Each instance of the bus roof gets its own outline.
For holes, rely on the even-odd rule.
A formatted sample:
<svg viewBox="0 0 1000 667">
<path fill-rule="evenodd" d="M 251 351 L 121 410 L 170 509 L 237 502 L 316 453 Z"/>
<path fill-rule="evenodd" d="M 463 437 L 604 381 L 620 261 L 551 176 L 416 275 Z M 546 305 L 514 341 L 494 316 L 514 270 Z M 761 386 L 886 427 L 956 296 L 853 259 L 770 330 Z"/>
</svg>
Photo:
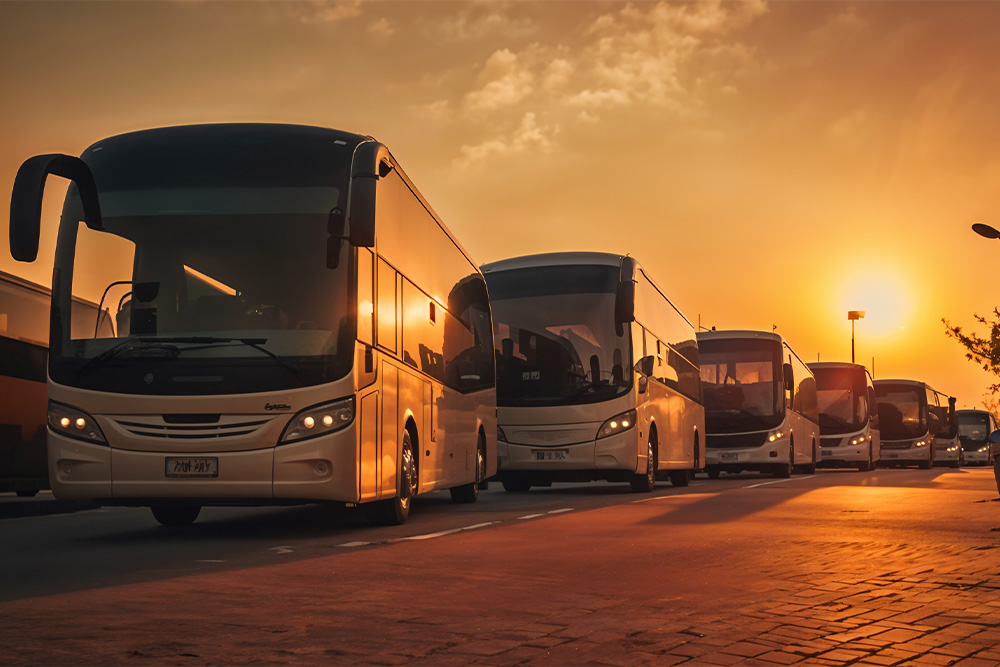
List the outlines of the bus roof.
<svg viewBox="0 0 1000 667">
<path fill-rule="evenodd" d="M 501 271 L 533 267 L 565 265 L 591 265 L 620 266 L 625 256 L 613 253 L 591 252 L 556 252 L 554 253 L 545 253 L 516 257 L 483 264 L 480 268 L 484 274 L 494 271 Z"/>
<path fill-rule="evenodd" d="M 806 364 L 813 370 L 822 369 L 849 369 L 856 368 L 867 372 L 867 369 L 864 365 L 850 362 L 810 362 Z"/>
<path fill-rule="evenodd" d="M 773 340 L 779 342 L 784 342 L 783 337 L 779 334 L 771 332 L 750 330 L 711 330 L 697 332 L 697 336 L 698 340 L 723 339 L 754 338 L 758 339 Z"/>
</svg>

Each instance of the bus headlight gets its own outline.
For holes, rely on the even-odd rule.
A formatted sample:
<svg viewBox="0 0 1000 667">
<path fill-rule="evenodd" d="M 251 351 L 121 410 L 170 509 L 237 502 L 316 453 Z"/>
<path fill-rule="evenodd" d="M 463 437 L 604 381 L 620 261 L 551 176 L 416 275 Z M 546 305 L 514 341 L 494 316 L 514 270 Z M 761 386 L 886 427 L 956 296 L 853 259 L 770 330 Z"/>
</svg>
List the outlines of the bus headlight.
<svg viewBox="0 0 1000 667">
<path fill-rule="evenodd" d="M 92 416 L 85 412 L 66 405 L 49 401 L 48 406 L 48 425 L 54 431 L 68 437 L 98 444 L 107 445 L 106 439 L 103 433 Z"/>
<path fill-rule="evenodd" d="M 851 440 L 851 445 L 856 445 L 861 444 L 867 440 L 866 436 L 862 435 Z"/>
<path fill-rule="evenodd" d="M 768 442 L 774 442 L 782 438 L 785 434 L 780 430 L 776 430 L 771 432 L 768 437 Z"/>
<path fill-rule="evenodd" d="M 634 427 L 636 422 L 637 414 L 635 410 L 631 410 L 608 419 L 604 422 L 597 433 L 596 439 L 600 439 L 614 435 L 628 430 Z"/>
<path fill-rule="evenodd" d="M 985 453 L 988 451 L 989 447 L 983 447 L 978 450 L 979 453 Z"/>
<path fill-rule="evenodd" d="M 351 424 L 355 416 L 355 398 L 346 399 L 309 408 L 298 413 L 290 422 L 279 440 L 279 444 L 294 442 L 331 433 L 342 429 Z"/>
</svg>

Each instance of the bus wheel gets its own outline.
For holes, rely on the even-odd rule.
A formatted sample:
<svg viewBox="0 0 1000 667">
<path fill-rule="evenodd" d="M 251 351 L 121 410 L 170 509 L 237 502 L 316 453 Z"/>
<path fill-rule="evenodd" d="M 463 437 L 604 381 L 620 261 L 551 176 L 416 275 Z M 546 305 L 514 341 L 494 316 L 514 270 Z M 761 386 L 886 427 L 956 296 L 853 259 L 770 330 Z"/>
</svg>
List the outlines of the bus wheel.
<svg viewBox="0 0 1000 667">
<path fill-rule="evenodd" d="M 510 492 L 525 492 L 529 491 L 532 485 L 526 478 L 515 473 L 508 473 L 502 477 L 501 482 L 505 491 Z"/>
<path fill-rule="evenodd" d="M 682 470 L 673 470 L 669 471 L 669 478 L 673 486 L 678 487 L 684 487 L 689 486 L 693 472 L 689 469 Z"/>
<path fill-rule="evenodd" d="M 481 435 L 480 436 L 477 443 L 476 466 L 476 473 L 475 480 L 467 484 L 450 488 L 451 500 L 456 503 L 473 503 L 477 501 L 480 483 L 485 480 L 486 474 L 485 444 Z"/>
<path fill-rule="evenodd" d="M 773 465 L 772 470 L 773 476 L 777 478 L 790 478 L 793 470 L 792 456 L 794 456 L 794 443 L 790 441 L 790 458 L 788 462 Z"/>
<path fill-rule="evenodd" d="M 401 457 L 399 464 L 399 470 L 396 495 L 392 498 L 377 501 L 363 505 L 367 516 L 371 523 L 379 525 L 402 525 L 407 519 L 411 508 L 412 498 L 416 495 L 417 487 L 417 477 L 412 445 L 409 430 L 404 430 Z"/>
<path fill-rule="evenodd" d="M 859 463 L 857 467 L 859 472 L 865 472 L 870 471 L 874 468 L 873 461 L 873 455 L 870 446 L 868 460 L 865 462 Z"/>
<path fill-rule="evenodd" d="M 155 505 L 150 508 L 154 517 L 161 525 L 168 526 L 180 526 L 193 524 L 200 512 L 202 506 L 196 505 Z"/>
<path fill-rule="evenodd" d="M 656 463 L 655 450 L 652 438 L 648 441 L 647 450 L 647 466 L 644 474 L 635 474 L 630 482 L 631 487 L 634 492 L 648 493 L 652 491 L 655 486 Z"/>
<path fill-rule="evenodd" d="M 706 472 L 709 479 L 719 479 L 721 471 L 716 468 L 706 468 Z"/>
</svg>

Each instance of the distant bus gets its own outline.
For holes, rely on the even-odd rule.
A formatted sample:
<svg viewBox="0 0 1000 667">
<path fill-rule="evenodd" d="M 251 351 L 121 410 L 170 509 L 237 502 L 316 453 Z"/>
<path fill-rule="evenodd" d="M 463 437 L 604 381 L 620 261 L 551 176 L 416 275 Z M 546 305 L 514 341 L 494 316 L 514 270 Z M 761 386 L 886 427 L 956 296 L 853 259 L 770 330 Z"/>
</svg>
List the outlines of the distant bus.
<svg viewBox="0 0 1000 667">
<path fill-rule="evenodd" d="M 816 376 L 821 445 L 820 457 L 816 467 L 827 468 L 855 467 L 862 472 L 872 470 L 880 457 L 880 435 L 876 400 L 872 377 L 863 365 L 844 362 L 816 362 L 807 364 Z"/>
<path fill-rule="evenodd" d="M 940 401 L 944 396 L 922 381 L 903 379 L 880 379 L 874 381 L 874 385 L 878 407 L 882 454 L 879 463 L 881 467 L 915 465 L 926 470 L 934 466 L 935 458 L 934 439 L 937 433 L 948 426 L 942 415 L 947 415 L 947 399 L 944 413 Z"/>
<path fill-rule="evenodd" d="M 746 470 L 770 473 L 777 477 L 787 478 L 794 472 L 813 473 L 817 464 L 820 435 L 816 380 L 812 372 L 778 333 L 732 330 L 698 332 L 697 337 L 701 362 L 701 375 L 706 407 L 706 471 L 713 480 L 722 472 L 737 473 Z"/>
<path fill-rule="evenodd" d="M 496 407 L 492 330 L 486 285 L 477 266 L 431 209 L 385 146 L 370 137 L 325 128 L 274 124 L 220 124 L 157 128 L 106 138 L 87 148 L 81 158 L 45 154 L 28 159 L 17 174 L 11 204 L 11 251 L 16 260 L 32 261 L 37 255 L 41 192 L 48 173 L 71 179 L 59 228 L 55 259 L 48 371 L 49 474 L 55 496 L 101 504 L 150 507 L 156 520 L 165 525 L 191 524 L 205 505 L 283 505 L 330 502 L 361 506 L 374 523 L 399 524 L 408 518 L 415 495 L 448 488 L 454 502 L 472 502 L 496 466 Z M 116 332 L 76 332 L 65 326 L 71 294 L 90 288 L 112 309 Z"/>
<path fill-rule="evenodd" d="M 616 254 L 579 252 L 533 255 L 482 265 L 491 298 L 498 365 L 499 477 L 507 491 L 522 491 L 556 482 L 603 480 L 629 483 L 635 492 L 651 492 L 659 475 L 668 477 L 675 486 L 685 486 L 704 463 L 704 419 L 694 327 L 633 258 Z"/>
<path fill-rule="evenodd" d="M 948 466 L 954 468 L 960 467 L 964 461 L 964 453 L 959 435 L 955 413 L 956 398 L 936 391 L 938 405 L 936 409 L 941 425 L 934 437 L 934 466 Z"/>
<path fill-rule="evenodd" d="M 0 394 L 3 398 L 0 402 L 0 491 L 14 491 L 20 496 L 35 496 L 38 491 L 49 488 L 46 452 L 46 419 L 47 412 L 46 369 L 51 298 L 50 289 L 5 272 L 0 272 Z M 93 333 L 96 329 L 107 335 L 112 324 L 106 310 L 98 323 L 96 304 L 73 298 L 71 325 L 74 331 Z"/>
<path fill-rule="evenodd" d="M 963 461 L 965 465 L 993 465 L 995 456 L 994 447 L 989 441 L 990 434 L 999 428 L 993 415 L 989 411 L 976 409 L 964 409 L 955 411 L 958 434 L 963 450 Z"/>
</svg>

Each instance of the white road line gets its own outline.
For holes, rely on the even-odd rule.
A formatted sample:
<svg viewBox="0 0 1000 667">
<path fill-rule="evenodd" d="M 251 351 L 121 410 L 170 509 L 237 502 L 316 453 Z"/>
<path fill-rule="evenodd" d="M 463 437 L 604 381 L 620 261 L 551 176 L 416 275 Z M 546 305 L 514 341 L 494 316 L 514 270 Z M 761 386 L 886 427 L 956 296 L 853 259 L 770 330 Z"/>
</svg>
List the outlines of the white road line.
<svg viewBox="0 0 1000 667">
<path fill-rule="evenodd" d="M 287 546 L 281 546 L 275 547 L 268 549 L 278 554 L 283 554 L 292 553 L 293 549 Z"/>
<path fill-rule="evenodd" d="M 464 527 L 459 530 L 473 530 L 486 527 L 493 525 L 494 522 L 483 522 L 485 523 L 476 524 L 469 526 Z"/>
<path fill-rule="evenodd" d="M 814 475 L 808 475 L 806 476 L 801 476 L 793 478 L 779 479 L 747 486 L 741 488 L 747 489 L 754 488 L 767 485 L 787 482 L 792 481 L 798 479 L 805 479 L 816 476 Z"/>
<path fill-rule="evenodd" d="M 573 508 L 562 508 L 560 509 L 552 510 L 546 513 L 549 514 L 555 514 L 573 511 L 575 509 Z"/>
<path fill-rule="evenodd" d="M 632 504 L 643 503 L 672 498 L 675 496 L 669 495 L 664 495 L 660 496 L 656 496 L 645 498 L 638 500 L 631 501 Z"/>
<path fill-rule="evenodd" d="M 527 520 L 545 516 L 544 514 L 529 514 L 531 515 L 527 515 L 517 518 L 520 520 Z"/>
<path fill-rule="evenodd" d="M 357 547 L 366 546 L 370 545 L 370 542 L 356 541 L 335 545 L 340 548 L 350 548 Z"/>
</svg>

